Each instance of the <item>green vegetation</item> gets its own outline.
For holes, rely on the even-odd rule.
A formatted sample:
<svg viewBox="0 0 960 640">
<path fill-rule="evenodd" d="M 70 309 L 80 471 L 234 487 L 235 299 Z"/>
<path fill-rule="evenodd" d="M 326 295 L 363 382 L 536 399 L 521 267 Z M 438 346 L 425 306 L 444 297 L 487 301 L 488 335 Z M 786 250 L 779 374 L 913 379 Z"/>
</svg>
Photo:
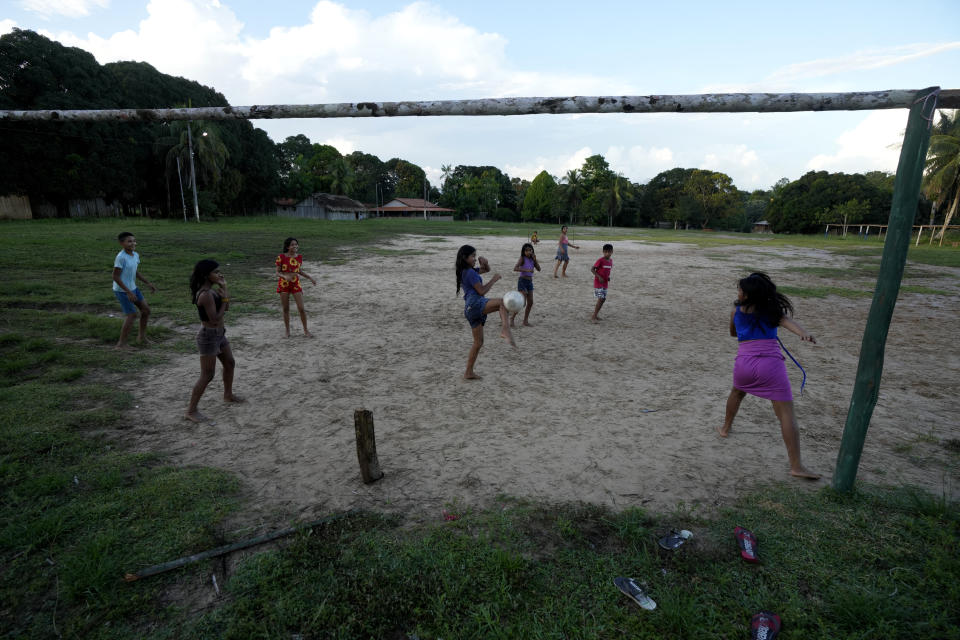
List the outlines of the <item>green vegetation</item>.
<svg viewBox="0 0 960 640">
<path fill-rule="evenodd" d="M 540 504 L 505 496 L 487 510 L 451 504 L 456 521 L 416 523 L 365 512 L 287 539 L 272 550 L 250 554 L 222 586 L 227 596 L 211 605 L 210 572 L 223 576 L 220 563 L 208 562 L 133 583 L 123 582 L 124 573 L 236 541 L 246 535 L 226 532 L 225 517 L 244 508 L 238 480 L 226 471 L 172 466 L 158 455 L 131 452 L 101 434 L 130 426 L 137 418 L 131 395 L 116 389 L 174 351 L 190 351 L 192 346 L 162 325 L 193 321 L 184 291 L 190 263 L 202 255 L 220 258 L 246 312 L 266 308 L 273 259 L 285 234 L 297 235 L 306 254 L 328 261 L 393 250 L 376 246 L 401 232 L 436 237 L 455 234 L 529 236 L 533 225 L 379 220 L 351 223 L 246 218 L 197 225 L 166 221 L 14 222 L 0 228 L 0 466 L 0 635 L 15 637 L 169 638 L 250 637 L 502 638 L 747 637 L 749 617 L 759 609 L 775 609 L 786 622 L 782 638 L 960 638 L 960 508 L 942 498 L 908 489 L 865 487 L 850 495 L 773 485 L 716 514 L 620 512 L 585 504 Z M 119 229 L 137 233 L 145 271 L 159 286 L 151 335 L 161 342 L 123 355 L 108 348 L 120 328 L 108 282 Z M 866 287 L 878 248 L 867 243 L 794 236 L 761 238 L 703 232 L 574 228 L 575 238 L 687 243 L 710 251 L 748 246 L 759 258 L 782 247 L 854 252 L 853 278 Z M 613 588 L 612 577 L 629 575 L 645 582 L 659 607 L 643 612 Z M 731 530 L 739 523 L 758 535 L 762 566 L 741 562 Z M 675 554 L 659 550 L 655 539 L 674 526 L 693 530 L 696 536 Z M 956 267 L 960 250 L 933 249 L 919 255 Z M 803 272 L 818 292 L 821 278 L 837 281 L 843 274 L 814 268 Z M 960 441 L 940 442 L 949 456 L 960 456 Z M 277 238 L 278 246 L 264 246 L 264 238 Z"/>
<path fill-rule="evenodd" d="M 192 146 L 196 163 L 196 198 L 202 217 L 235 216 L 274 212 L 277 198 L 297 202 L 316 192 L 346 196 L 370 205 L 384 203 L 396 197 L 428 199 L 455 210 L 457 219 L 488 218 L 505 222 L 571 223 L 641 228 L 665 224 L 746 232 L 757 222 L 766 219 L 777 233 L 818 233 L 826 222 L 881 224 L 889 216 L 894 180 L 891 173 L 876 171 L 853 175 L 812 171 L 792 181 L 785 177 L 767 189 L 739 190 L 729 175 L 709 169 L 670 168 L 643 185 L 617 172 L 597 153 L 561 177 L 540 173 L 533 181 L 509 176 L 496 167 L 442 164 L 441 185 L 431 185 L 423 168 L 401 158 L 384 159 L 358 150 L 344 156 L 335 146 L 313 142 L 301 133 L 276 143 L 245 120 L 176 122 L 9 122 L 0 138 L 0 195 L 29 195 L 36 217 L 77 215 L 80 209 L 136 211 L 172 218 L 184 216 L 178 185 L 186 185 L 186 200 L 193 200 L 188 158 Z M 0 37 L 0 108 L 18 110 L 139 108 L 229 106 L 225 98 L 213 88 L 163 74 L 145 63 L 123 62 L 100 65 L 87 51 L 62 45 L 32 31 L 15 29 Z M 956 213 L 958 201 L 957 117 L 943 111 L 931 139 L 924 192 L 915 214 L 915 222 L 943 221 Z"/>
</svg>

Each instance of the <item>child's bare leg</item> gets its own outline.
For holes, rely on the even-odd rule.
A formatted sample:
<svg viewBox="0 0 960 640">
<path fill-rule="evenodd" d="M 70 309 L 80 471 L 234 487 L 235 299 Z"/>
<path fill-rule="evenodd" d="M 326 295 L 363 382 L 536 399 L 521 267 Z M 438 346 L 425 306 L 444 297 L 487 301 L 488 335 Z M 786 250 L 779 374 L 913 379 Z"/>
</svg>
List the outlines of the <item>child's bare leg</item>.
<svg viewBox="0 0 960 640">
<path fill-rule="evenodd" d="M 483 325 L 471 328 L 473 339 L 473 343 L 469 352 L 465 374 L 463 376 L 465 380 L 474 379 L 478 379 L 481 377 L 474 373 L 473 368 L 480 350 L 483 345 Z"/>
<path fill-rule="evenodd" d="M 283 291 L 280 295 L 282 311 L 283 320 L 285 328 L 285 337 L 290 337 L 289 300 L 289 293 Z"/>
<path fill-rule="evenodd" d="M 515 326 L 514 322 L 517 315 L 516 311 L 511 313 L 509 313 L 509 323 L 510 327 L 514 327 Z"/>
<path fill-rule="evenodd" d="M 598 316 L 599 312 L 603 305 L 606 299 L 599 298 L 596 303 L 594 312 L 591 318 L 592 322 L 597 322 L 601 319 Z"/>
<path fill-rule="evenodd" d="M 303 302 L 302 293 L 298 292 L 293 294 L 298 310 L 303 328 L 305 337 L 313 337 L 307 327 L 307 318 Z"/>
<path fill-rule="evenodd" d="M 150 314 L 150 308 L 145 300 L 140 300 L 136 304 L 140 311 L 138 335 L 137 342 L 142 344 L 142 343 L 146 342 L 146 332 L 148 321 Z"/>
<path fill-rule="evenodd" d="M 718 433 L 722 438 L 728 436 L 734 420 L 738 412 L 741 403 L 746 393 L 733 387 L 726 402 L 725 419 L 722 427 L 717 429 Z"/>
<path fill-rule="evenodd" d="M 569 261 L 563 261 L 563 266 L 561 274 L 561 277 L 567 277 L 566 275 L 566 271 L 569 264 Z"/>
<path fill-rule="evenodd" d="M 215 371 L 216 356 L 201 356 L 201 373 L 191 392 L 191 396 L 188 407 L 184 415 L 185 419 L 198 423 L 208 421 L 207 417 L 198 411 L 198 405 L 199 401 L 208 385 L 213 379 Z"/>
<path fill-rule="evenodd" d="M 819 479 L 821 475 L 810 471 L 803 466 L 801 459 L 799 437 L 799 433 L 794 414 L 792 401 L 772 401 L 775 413 L 780 421 L 782 436 L 787 449 L 790 466 L 790 472 L 792 476 L 810 479 Z"/>
<path fill-rule="evenodd" d="M 129 335 L 136 317 L 135 313 L 131 314 L 126 314 L 121 329 L 120 336 L 115 348 L 120 349 L 124 349 L 128 347 L 128 341 Z"/>
<path fill-rule="evenodd" d="M 499 312 L 502 327 L 500 337 L 506 339 L 512 347 L 517 348 L 514 338 L 510 329 L 511 324 L 508 319 L 508 313 L 500 298 L 488 301 L 484 309 L 484 313 L 490 313 L 496 310 Z"/>
<path fill-rule="evenodd" d="M 555 278 L 558 278 L 557 274 L 560 264 L 563 261 L 559 260 L 556 260 L 553 274 Z"/>
<path fill-rule="evenodd" d="M 533 305 L 533 293 L 528 291 L 524 293 L 526 300 L 526 304 L 524 313 L 523 326 L 532 326 L 528 321 L 531 309 Z"/>
<path fill-rule="evenodd" d="M 232 354 L 231 348 L 227 345 L 217 357 L 220 361 L 222 365 L 222 375 L 224 387 L 224 401 L 229 402 L 244 402 L 243 398 L 235 395 L 232 389 L 235 367 L 235 360 Z"/>
</svg>

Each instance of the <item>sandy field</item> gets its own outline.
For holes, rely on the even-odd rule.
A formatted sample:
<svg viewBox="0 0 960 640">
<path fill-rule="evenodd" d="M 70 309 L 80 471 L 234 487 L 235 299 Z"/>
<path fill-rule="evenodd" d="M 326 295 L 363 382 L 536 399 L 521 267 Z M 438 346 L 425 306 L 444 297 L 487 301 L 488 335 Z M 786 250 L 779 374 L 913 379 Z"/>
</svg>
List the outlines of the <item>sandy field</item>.
<svg viewBox="0 0 960 640">
<path fill-rule="evenodd" d="M 484 506 L 499 493 L 550 501 L 579 501 L 670 512 L 679 505 L 709 511 L 770 480 L 815 488 L 830 483 L 851 395 L 870 298 L 794 298 L 797 320 L 818 339 L 814 346 L 783 330 L 784 343 L 809 372 L 806 390 L 795 402 L 805 465 L 825 477 L 817 483 L 790 478 L 785 448 L 769 401 L 747 396 L 729 439 L 718 439 L 737 343 L 727 332 L 737 279 L 761 267 L 780 285 L 855 287 L 841 280 L 826 282 L 789 269 L 798 266 L 845 267 L 850 259 L 821 251 L 750 246 L 699 249 L 688 245 L 615 242 L 613 277 L 601 324 L 588 322 L 594 303 L 590 267 L 601 254 L 602 240 L 579 241 L 565 280 L 552 278 L 555 240 L 539 244 L 532 326 L 516 329 L 517 351 L 498 338 L 500 319 L 490 315 L 476 370 L 482 381 L 461 380 L 471 337 L 455 287 L 454 258 L 460 243 L 472 243 L 504 277 L 489 294 L 496 298 L 517 285 L 512 271 L 523 240 L 512 237 L 434 238 L 404 236 L 382 247 L 385 253 L 335 266 L 306 262 L 305 270 L 319 276 L 319 287 L 304 290 L 314 340 L 303 338 L 293 309 L 293 338 L 283 339 L 279 302 L 276 316 L 227 314 L 227 329 L 238 363 L 235 390 L 249 401 L 241 405 L 224 405 L 219 371 L 199 406 L 216 424 L 194 425 L 181 418 L 200 365 L 197 355 L 178 355 L 131 386 L 139 408 L 118 436 L 136 449 L 163 452 L 176 464 L 221 467 L 238 475 L 251 502 L 246 521 L 305 520 L 356 507 L 403 513 L 415 518 L 439 518 L 441 511 Z M 859 479 L 888 484 L 914 484 L 955 498 L 959 495 L 960 363 L 956 321 L 960 314 L 960 270 L 909 265 L 910 283 L 948 291 L 952 295 L 902 294 L 888 336 L 883 382 L 859 469 Z M 370 486 L 360 482 L 352 414 L 358 407 L 374 412 L 379 462 L 386 476 Z M 275 288 L 272 265 L 264 265 L 264 292 Z M 788 360 L 796 396 L 802 376 Z"/>
</svg>

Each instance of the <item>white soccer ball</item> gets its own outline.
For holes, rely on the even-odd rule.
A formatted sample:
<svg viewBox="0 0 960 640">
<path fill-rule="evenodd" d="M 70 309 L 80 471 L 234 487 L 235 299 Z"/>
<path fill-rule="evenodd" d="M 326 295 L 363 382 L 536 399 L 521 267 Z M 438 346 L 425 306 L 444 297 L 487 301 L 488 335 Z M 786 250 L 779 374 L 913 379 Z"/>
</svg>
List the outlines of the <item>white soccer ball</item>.
<svg viewBox="0 0 960 640">
<path fill-rule="evenodd" d="M 525 297 L 520 291 L 510 291 L 503 296 L 503 302 L 508 311 L 512 313 L 516 313 L 523 309 L 525 305 Z"/>
</svg>

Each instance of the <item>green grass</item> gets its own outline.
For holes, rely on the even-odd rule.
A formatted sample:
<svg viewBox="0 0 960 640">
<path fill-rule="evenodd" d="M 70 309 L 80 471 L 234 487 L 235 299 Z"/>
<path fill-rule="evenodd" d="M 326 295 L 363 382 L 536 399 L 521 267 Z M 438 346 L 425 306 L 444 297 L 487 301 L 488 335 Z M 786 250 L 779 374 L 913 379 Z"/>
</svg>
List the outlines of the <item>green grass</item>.
<svg viewBox="0 0 960 640">
<path fill-rule="evenodd" d="M 681 515 L 663 521 L 636 508 L 614 513 L 598 506 L 572 504 L 543 505 L 504 498 L 496 509 L 467 513 L 457 521 L 407 530 L 396 520 L 366 513 L 296 538 L 284 549 L 262 554 L 245 564 L 229 586 L 231 598 L 222 608 L 180 630 L 183 637 L 328 637 L 351 638 L 575 638 L 749 637 L 748 620 L 759 609 L 775 610 L 785 621 L 784 638 L 958 638 L 960 587 L 956 580 L 960 562 L 953 546 L 960 531 L 957 511 L 942 501 L 906 490 L 874 490 L 841 497 L 829 490 L 812 493 L 776 485 L 754 495 L 715 518 L 704 520 Z M 641 611 L 613 588 L 612 579 L 620 574 L 643 580 L 659 607 L 653 612 Z M 761 566 L 742 563 L 732 533 L 737 524 L 751 528 L 760 540 Z M 663 552 L 654 540 L 671 526 L 693 529 L 695 537 L 676 553 Z"/>
<path fill-rule="evenodd" d="M 243 506 L 236 477 L 226 471 L 171 466 L 158 455 L 129 453 L 125 443 L 101 436 L 139 423 L 130 395 L 117 388 L 174 353 L 193 352 L 193 342 L 160 325 L 193 324 L 195 316 L 184 290 L 193 261 L 210 255 L 220 260 L 243 313 L 272 309 L 271 267 L 284 236 L 298 236 L 306 257 L 330 264 L 369 255 L 415 255 L 419 252 L 381 248 L 400 232 L 432 237 L 493 235 L 523 237 L 550 226 L 381 220 L 339 223 L 255 217 L 197 224 L 144 220 L 0 222 L 0 436 L 0 635 L 7 637 L 304 638 L 575 638 L 748 637 L 748 618 L 759 609 L 774 609 L 786 621 L 782 638 L 960 638 L 959 509 L 941 497 L 905 489 L 862 488 L 849 496 L 776 485 L 744 498 L 734 508 L 708 518 L 681 511 L 667 515 L 578 504 L 541 504 L 505 497 L 487 510 L 451 504 L 460 520 L 415 525 L 394 517 L 365 512 L 286 540 L 276 549 L 250 555 L 223 586 L 228 596 L 205 613 L 190 613 L 200 583 L 209 592 L 209 562 L 128 584 L 124 573 L 237 540 L 225 532 L 224 518 Z M 574 241 L 684 242 L 722 258 L 729 246 L 761 256 L 778 247 L 808 248 L 854 256 L 855 288 L 822 286 L 818 279 L 842 279 L 834 270 L 807 270 L 810 288 L 783 288 L 790 295 L 870 296 L 879 244 L 808 237 L 593 228 L 575 229 Z M 109 283 L 120 229 L 137 234 L 145 272 L 161 289 L 147 297 L 155 311 L 150 335 L 160 342 L 125 354 L 111 350 L 121 323 Z M 611 584 L 617 574 L 645 580 L 659 608 L 649 613 L 628 602 Z M 760 539 L 761 567 L 740 562 L 731 531 L 737 523 L 753 529 Z M 911 262 L 960 267 L 958 249 L 929 247 L 910 251 Z M 655 537 L 673 526 L 694 530 L 695 538 L 673 555 L 658 550 Z M 953 456 L 960 455 L 960 441 L 936 442 Z M 903 286 L 904 293 L 942 293 L 930 287 Z M 933 445 L 932 437 L 904 446 Z"/>
<path fill-rule="evenodd" d="M 48 311 L 0 310 L 5 333 L 0 334 L 0 485 L 0 548 L 4 569 L 0 583 L 1 633 L 25 637 L 84 636 L 90 624 L 113 623 L 101 637 L 130 637 L 129 622 L 168 614 L 160 604 L 159 592 L 175 580 L 175 576 L 133 589 L 119 580 L 125 572 L 217 543 L 216 523 L 236 506 L 237 481 L 224 471 L 167 467 L 156 456 L 128 453 L 93 433 L 137 421 L 129 394 L 117 391 L 111 376 L 134 374 L 157 359 L 150 348 L 131 355 L 117 353 L 102 343 L 116 340 L 118 320 L 111 321 L 108 333 L 104 319 Z"/>
<path fill-rule="evenodd" d="M 861 298 L 870 297 L 874 294 L 872 290 L 860 289 L 853 289 L 841 287 L 828 286 L 806 287 L 782 286 L 777 289 L 788 296 L 796 297 L 819 298 L 824 298 L 830 295 L 834 295 L 847 298 Z"/>
</svg>

